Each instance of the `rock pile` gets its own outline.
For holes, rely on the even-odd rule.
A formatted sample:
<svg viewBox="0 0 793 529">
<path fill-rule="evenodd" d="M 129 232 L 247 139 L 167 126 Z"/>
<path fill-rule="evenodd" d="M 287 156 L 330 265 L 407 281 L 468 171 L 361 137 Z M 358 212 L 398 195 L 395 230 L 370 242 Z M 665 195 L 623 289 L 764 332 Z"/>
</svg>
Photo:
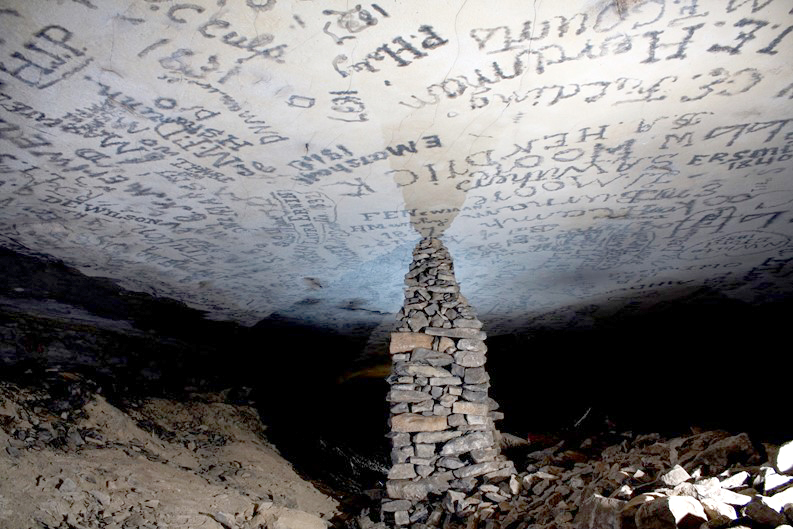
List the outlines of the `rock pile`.
<svg viewBox="0 0 793 529">
<path fill-rule="evenodd" d="M 391 336 L 390 348 L 393 364 L 388 399 L 391 404 L 390 429 L 392 465 L 386 485 L 387 498 L 382 503 L 383 520 L 398 525 L 437 522 L 442 513 L 431 508 L 430 500 L 443 498 L 443 509 L 452 513 L 469 514 L 509 498 L 511 494 L 508 482 L 515 473 L 514 465 L 499 453 L 499 434 L 493 422 L 503 417 L 496 402 L 488 396 L 489 380 L 485 367 L 487 349 L 482 325 L 460 291 L 454 275 L 451 256 L 438 238 L 424 238 L 416 246 L 410 271 L 405 275 L 406 301 L 399 315 L 401 326 Z"/>
<path fill-rule="evenodd" d="M 665 440 L 658 434 L 639 435 L 621 434 L 622 442 L 605 447 L 590 437 L 578 447 L 568 448 L 564 443 L 528 454 L 527 470 L 518 475 L 518 494 L 509 501 L 501 504 L 499 516 L 486 520 L 492 528 L 510 527 L 518 529 L 645 529 L 790 528 L 793 518 L 793 442 L 757 449 L 746 433 L 732 435 L 722 431 L 706 431 L 694 435 Z"/>
<path fill-rule="evenodd" d="M 722 431 L 706 431 L 665 440 L 658 433 L 635 435 L 630 432 L 618 434 L 612 431 L 600 433 L 581 442 L 561 441 L 557 444 L 528 454 L 524 471 L 509 479 L 510 494 L 501 501 L 481 502 L 486 506 L 465 517 L 458 517 L 444 510 L 445 500 L 431 499 L 427 504 L 432 515 L 425 523 L 410 525 L 415 528 L 441 527 L 451 529 L 793 529 L 793 440 L 780 445 L 753 443 L 745 432 L 735 435 Z M 386 529 L 386 522 L 375 523 L 365 515 L 358 518 L 359 529 Z"/>
</svg>

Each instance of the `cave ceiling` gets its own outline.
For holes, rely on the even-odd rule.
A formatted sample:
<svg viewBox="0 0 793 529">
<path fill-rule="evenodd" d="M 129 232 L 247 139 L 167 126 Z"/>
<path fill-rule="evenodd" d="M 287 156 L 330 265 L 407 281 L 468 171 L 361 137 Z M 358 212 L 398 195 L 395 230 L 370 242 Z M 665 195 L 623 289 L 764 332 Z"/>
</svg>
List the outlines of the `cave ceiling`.
<svg viewBox="0 0 793 529">
<path fill-rule="evenodd" d="M 360 3 L 271 0 L 37 0 L 0 2 L 0 244 L 25 253 L 53 257 L 89 275 L 110 278 L 127 289 L 173 298 L 206 312 L 207 317 L 250 324 L 275 315 L 342 330 L 364 324 L 392 325 L 402 302 L 403 278 L 419 236 L 442 236 L 452 255 L 462 290 L 492 334 L 534 326 L 577 327 L 625 310 L 635 310 L 703 289 L 755 305 L 784 298 L 793 291 L 793 184 L 790 173 L 793 162 L 793 12 L 783 0 L 453 1 Z"/>
</svg>

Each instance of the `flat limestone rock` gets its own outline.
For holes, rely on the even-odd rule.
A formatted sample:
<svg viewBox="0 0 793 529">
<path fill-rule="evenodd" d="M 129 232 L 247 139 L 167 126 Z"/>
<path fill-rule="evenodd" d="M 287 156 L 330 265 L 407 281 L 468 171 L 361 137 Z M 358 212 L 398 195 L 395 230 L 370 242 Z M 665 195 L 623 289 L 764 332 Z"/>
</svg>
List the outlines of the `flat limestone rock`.
<svg viewBox="0 0 793 529">
<path fill-rule="evenodd" d="M 413 350 L 410 358 L 412 362 L 422 362 L 437 367 L 447 366 L 453 362 L 452 356 L 443 352 L 419 347 Z"/>
<path fill-rule="evenodd" d="M 486 334 L 478 329 L 466 328 L 442 328 L 428 327 L 424 332 L 429 335 L 450 337 L 451 338 L 464 338 L 480 340 L 486 340 Z"/>
<path fill-rule="evenodd" d="M 399 375 L 406 375 L 424 377 L 449 377 L 453 375 L 450 372 L 442 368 L 424 364 L 405 362 L 399 362 L 394 365 L 394 372 Z"/>
<path fill-rule="evenodd" d="M 451 347 L 455 347 L 455 341 L 448 337 L 440 337 L 437 347 L 439 351 L 445 351 Z"/>
<path fill-rule="evenodd" d="M 386 397 L 389 402 L 412 403 L 427 401 L 433 398 L 429 393 L 413 390 L 391 390 Z"/>
<path fill-rule="evenodd" d="M 432 386 L 457 386 L 462 385 L 462 380 L 460 377 L 452 376 L 450 377 L 434 377 L 430 378 L 429 383 Z"/>
<path fill-rule="evenodd" d="M 458 458 L 450 457 L 443 457 L 438 461 L 438 465 L 442 467 L 454 470 L 465 466 L 464 462 Z"/>
<path fill-rule="evenodd" d="M 458 364 L 464 367 L 481 367 L 485 365 L 486 361 L 486 357 L 484 353 L 471 351 L 459 351 L 454 354 L 454 361 Z"/>
<path fill-rule="evenodd" d="M 422 500 L 426 498 L 430 491 L 429 484 L 422 480 L 418 481 L 406 480 L 387 480 L 386 487 L 388 497 L 394 499 L 417 500 Z"/>
<path fill-rule="evenodd" d="M 502 469 L 505 465 L 503 462 L 495 461 L 489 461 L 491 462 L 486 462 L 475 464 L 465 466 L 454 471 L 454 476 L 461 479 L 466 478 L 475 477 L 497 471 Z"/>
<path fill-rule="evenodd" d="M 387 512 L 406 511 L 412 507 L 412 503 L 408 500 L 395 500 L 393 501 L 387 501 L 382 504 L 382 511 Z"/>
<path fill-rule="evenodd" d="M 486 416 L 489 411 L 489 404 L 485 402 L 479 403 L 464 401 L 458 401 L 453 403 L 452 408 L 453 413 L 459 413 L 469 415 Z"/>
<path fill-rule="evenodd" d="M 475 402 L 486 402 L 488 398 L 488 395 L 486 391 L 477 391 L 466 389 L 464 389 L 462 393 L 462 398 L 468 401 Z"/>
<path fill-rule="evenodd" d="M 448 424 L 445 416 L 426 416 L 409 413 L 393 416 L 391 419 L 391 430 L 397 432 L 425 432 L 442 431 L 448 429 Z"/>
<path fill-rule="evenodd" d="M 465 384 L 480 384 L 485 383 L 489 381 L 489 376 L 483 367 L 477 367 L 473 368 L 466 368 L 465 373 L 464 380 Z"/>
<path fill-rule="evenodd" d="M 419 444 L 445 442 L 458 437 L 462 436 L 462 432 L 456 431 L 439 431 L 437 432 L 423 432 L 415 434 L 414 439 L 415 443 Z"/>
<path fill-rule="evenodd" d="M 457 341 L 457 348 L 461 350 L 468 351 L 483 353 L 487 352 L 487 347 L 482 340 L 466 338 L 463 338 Z"/>
<path fill-rule="evenodd" d="M 413 464 L 409 463 L 401 463 L 392 465 L 388 473 L 388 479 L 410 479 L 416 477 L 417 475 Z"/>
<path fill-rule="evenodd" d="M 455 293 L 459 292 L 459 288 L 453 285 L 445 286 L 432 285 L 427 287 L 427 290 L 431 292 L 444 293 Z"/>
<path fill-rule="evenodd" d="M 473 432 L 449 441 L 445 443 L 440 452 L 441 456 L 452 456 L 462 454 L 477 449 L 489 448 L 493 446 L 494 440 L 492 432 Z"/>
<path fill-rule="evenodd" d="M 391 354 L 405 352 L 412 352 L 416 347 L 427 348 L 432 348 L 433 336 L 424 333 L 408 332 L 396 332 L 391 334 L 391 340 L 389 346 L 389 351 Z"/>
</svg>

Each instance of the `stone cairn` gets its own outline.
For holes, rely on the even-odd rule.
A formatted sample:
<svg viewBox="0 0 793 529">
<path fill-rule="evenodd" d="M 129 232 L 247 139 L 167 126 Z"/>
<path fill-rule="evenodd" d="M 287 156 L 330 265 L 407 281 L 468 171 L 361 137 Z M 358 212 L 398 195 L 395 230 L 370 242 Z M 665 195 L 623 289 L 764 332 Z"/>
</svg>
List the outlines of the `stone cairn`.
<svg viewBox="0 0 793 529">
<path fill-rule="evenodd" d="M 406 276 L 406 302 L 398 316 L 401 324 L 391 336 L 390 349 L 393 363 L 389 383 L 391 456 L 392 464 L 386 485 L 387 496 L 382 503 L 383 520 L 396 525 L 419 524 L 436 525 L 443 511 L 434 508 L 440 503 L 447 512 L 463 515 L 474 513 L 478 507 L 501 501 L 509 487 L 503 483 L 516 474 L 513 463 L 500 454 L 500 435 L 493 422 L 504 417 L 496 402 L 488 396 L 489 377 L 485 369 L 486 356 L 485 333 L 481 330 L 482 324 L 461 294 L 454 275 L 451 256 L 438 238 L 424 238 L 416 245 L 410 270 Z"/>
</svg>

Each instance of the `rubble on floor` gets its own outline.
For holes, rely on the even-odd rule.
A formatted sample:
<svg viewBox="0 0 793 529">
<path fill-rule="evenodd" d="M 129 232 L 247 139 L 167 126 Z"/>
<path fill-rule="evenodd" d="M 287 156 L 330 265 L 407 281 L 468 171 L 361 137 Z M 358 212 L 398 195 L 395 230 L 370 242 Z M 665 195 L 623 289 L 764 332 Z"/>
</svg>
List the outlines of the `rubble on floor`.
<svg viewBox="0 0 793 529">
<path fill-rule="evenodd" d="M 745 433 L 732 434 L 722 431 L 704 431 L 673 438 L 663 438 L 658 434 L 606 433 L 574 443 L 567 441 L 529 453 L 521 473 L 488 493 L 481 491 L 468 500 L 476 510 L 467 516 L 457 516 L 444 511 L 444 505 L 456 499 L 451 492 L 432 501 L 427 516 L 409 527 L 544 529 L 790 529 L 793 524 L 793 441 L 780 445 L 758 444 Z M 361 529 L 383 528 L 387 526 L 364 515 L 357 520 Z"/>
<path fill-rule="evenodd" d="M 324 529 L 335 514 L 338 504 L 302 479 L 263 436 L 265 429 L 253 407 L 225 403 L 222 394 L 197 396 L 188 402 L 151 398 L 130 403 L 123 410 L 109 403 L 91 382 L 69 372 L 52 372 L 49 380 L 28 388 L 0 380 L 0 529 L 258 529 L 263 528 Z"/>
</svg>

